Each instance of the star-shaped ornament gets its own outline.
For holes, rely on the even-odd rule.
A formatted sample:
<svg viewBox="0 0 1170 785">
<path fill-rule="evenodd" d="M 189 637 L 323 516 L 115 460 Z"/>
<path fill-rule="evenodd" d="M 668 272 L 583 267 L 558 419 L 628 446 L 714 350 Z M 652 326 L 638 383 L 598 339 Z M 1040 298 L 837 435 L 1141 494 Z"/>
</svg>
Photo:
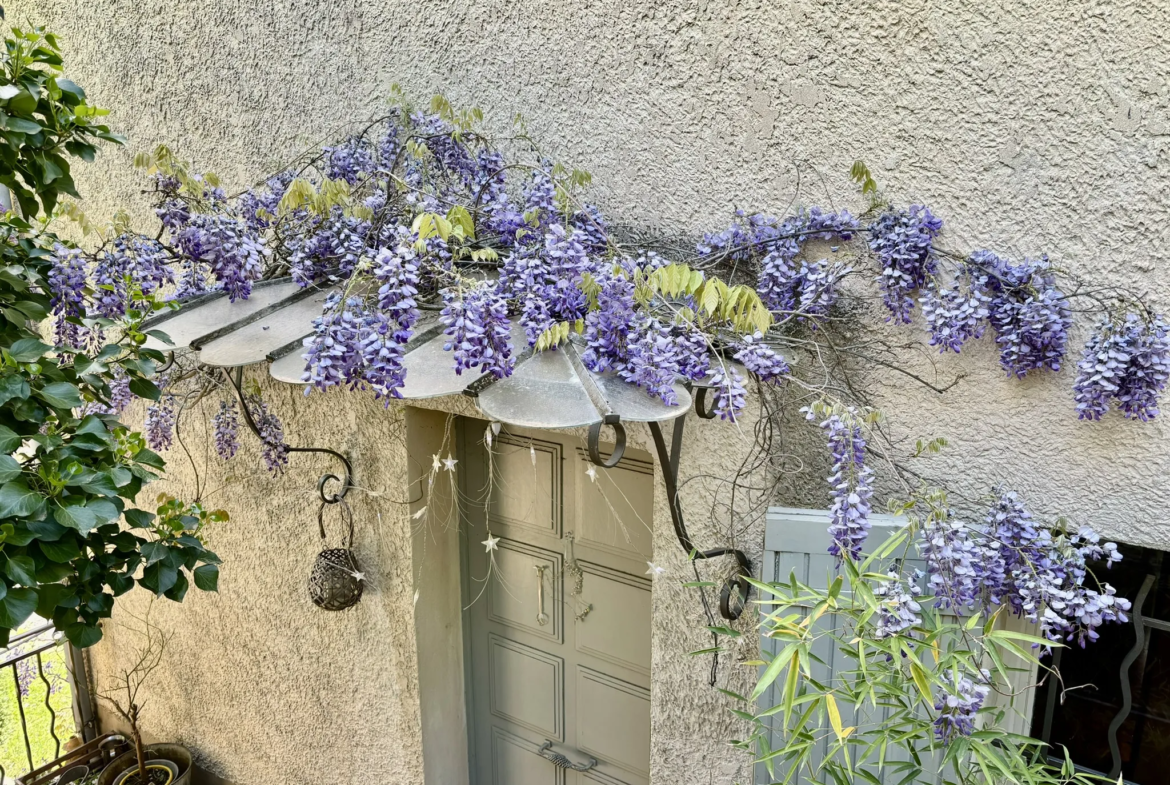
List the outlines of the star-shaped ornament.
<svg viewBox="0 0 1170 785">
<path fill-rule="evenodd" d="M 448 456 L 447 458 L 443 459 L 442 463 L 445 469 L 450 472 L 453 472 L 458 461 L 452 457 Z"/>
<path fill-rule="evenodd" d="M 665 568 L 656 565 L 652 562 L 647 561 L 648 569 L 645 574 L 657 577 L 666 573 Z"/>
<path fill-rule="evenodd" d="M 489 552 L 489 553 L 498 549 L 498 543 L 500 538 L 489 535 L 488 539 L 487 539 L 481 543 L 485 545 L 485 552 Z"/>
<path fill-rule="evenodd" d="M 591 464 L 587 468 L 585 473 L 589 478 L 592 483 L 596 482 L 597 476 L 597 471 L 595 466 Z"/>
<path fill-rule="evenodd" d="M 361 582 L 365 581 L 366 577 L 363 572 L 355 571 L 351 573 L 352 577 Z"/>
<path fill-rule="evenodd" d="M 441 469 L 442 463 L 440 455 L 437 453 L 433 455 L 432 470 L 437 471 Z"/>
</svg>

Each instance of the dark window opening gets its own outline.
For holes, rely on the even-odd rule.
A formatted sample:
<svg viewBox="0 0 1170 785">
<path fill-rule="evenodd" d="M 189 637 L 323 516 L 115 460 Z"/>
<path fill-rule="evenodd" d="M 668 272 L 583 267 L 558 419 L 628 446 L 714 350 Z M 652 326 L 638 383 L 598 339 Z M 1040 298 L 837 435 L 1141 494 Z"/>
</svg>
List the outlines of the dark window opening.
<svg viewBox="0 0 1170 785">
<path fill-rule="evenodd" d="M 1067 748 L 1075 765 L 1108 775 L 1115 769 L 1108 728 L 1123 708 L 1122 661 L 1134 649 L 1137 637 L 1131 613 L 1130 624 L 1105 626 L 1100 630 L 1100 639 L 1082 649 L 1075 643 L 1053 655 L 1063 679 L 1063 686 L 1051 677 L 1037 693 L 1031 734 L 1053 744 L 1052 755 L 1063 760 L 1062 746 Z M 1141 649 L 1125 676 L 1132 694 L 1132 708 L 1115 735 L 1121 758 L 1121 772 L 1127 781 L 1141 785 L 1157 785 L 1168 781 L 1167 762 L 1170 758 L 1170 632 L 1146 625 Z M 1141 609 L 1143 618 L 1170 621 L 1170 561 L 1163 552 L 1134 546 L 1122 546 L 1123 561 L 1107 571 L 1102 564 L 1092 565 L 1097 577 L 1112 584 L 1120 595 L 1135 603 L 1147 575 L 1154 581 Z"/>
</svg>

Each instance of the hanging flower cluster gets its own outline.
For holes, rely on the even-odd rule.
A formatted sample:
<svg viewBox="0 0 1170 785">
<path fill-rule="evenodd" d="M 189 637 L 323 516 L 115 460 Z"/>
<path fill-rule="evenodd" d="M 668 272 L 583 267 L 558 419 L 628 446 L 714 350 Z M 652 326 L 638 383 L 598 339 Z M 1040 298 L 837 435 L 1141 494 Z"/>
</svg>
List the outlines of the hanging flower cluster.
<svg viewBox="0 0 1170 785">
<path fill-rule="evenodd" d="M 239 448 L 239 425 L 238 410 L 234 401 L 221 401 L 218 410 L 212 419 L 216 454 L 225 461 L 234 457 Z"/>
<path fill-rule="evenodd" d="M 855 560 L 859 557 L 871 526 L 870 522 L 873 472 L 865 463 L 866 440 L 861 426 L 859 413 L 854 408 L 843 412 L 830 412 L 818 425 L 826 434 L 832 459 L 832 470 L 828 478 L 831 499 L 829 531 L 833 541 L 828 552 L 840 559 L 847 557 Z M 817 406 L 804 409 L 807 419 L 814 420 L 823 414 Z"/>
<path fill-rule="evenodd" d="M 1114 402 L 1127 418 L 1149 421 L 1158 414 L 1158 400 L 1170 376 L 1170 338 L 1167 325 L 1159 316 L 1150 317 L 1128 312 L 1121 320 L 1104 318 L 1085 346 L 1083 357 L 1078 364 L 1078 374 L 1074 388 L 1079 419 L 1099 420 L 1108 410 Z"/>
<path fill-rule="evenodd" d="M 829 317 L 857 263 L 810 255 L 828 243 L 830 257 L 862 236 L 876 263 L 876 281 L 891 322 L 908 324 L 920 303 L 932 345 L 954 352 L 992 328 L 1005 371 L 1015 377 L 1063 367 L 1072 312 L 1046 258 L 1013 263 L 989 251 L 976 251 L 948 273 L 937 245 L 943 222 L 925 205 L 885 209 L 866 224 L 848 212 L 808 206 L 784 218 L 738 210 L 728 228 L 704 235 L 694 259 L 675 261 L 622 246 L 600 210 L 579 197 L 590 177 L 542 158 L 506 157 L 473 128 L 479 112 L 457 112 L 439 98 L 427 112 L 400 107 L 356 136 L 322 148 L 318 155 L 230 199 L 213 176 L 193 174 L 164 147 L 139 161 L 152 169 L 162 240 L 121 232 L 88 260 L 64 246 L 55 254 L 52 284 L 57 337 L 78 346 L 89 338 L 85 321 L 123 314 L 137 295 L 165 288 L 178 298 L 220 289 L 233 299 L 246 298 L 261 277 L 288 275 L 303 286 L 331 282 L 340 284 L 305 343 L 306 391 L 345 385 L 387 400 L 400 396 L 405 381 L 404 354 L 422 308 L 441 309 L 452 365 L 461 373 L 509 375 L 521 350 L 513 344 L 512 323 L 518 324 L 529 348 L 553 352 L 566 340 L 581 342 L 589 369 L 612 372 L 669 404 L 677 403 L 676 381 L 710 385 L 718 414 L 735 421 L 746 402 L 745 370 L 764 383 L 782 383 L 792 372 L 780 348 L 794 330 L 819 328 Z M 1156 369 L 1131 391 L 1112 397 L 1128 416 L 1153 417 L 1161 390 Z M 1099 393 L 1077 392 L 1082 418 L 1101 412 Z M 1091 382 L 1107 392 L 1116 367 Z M 715 271 L 725 272 L 732 281 L 752 275 L 751 284 L 727 283 Z"/>
</svg>

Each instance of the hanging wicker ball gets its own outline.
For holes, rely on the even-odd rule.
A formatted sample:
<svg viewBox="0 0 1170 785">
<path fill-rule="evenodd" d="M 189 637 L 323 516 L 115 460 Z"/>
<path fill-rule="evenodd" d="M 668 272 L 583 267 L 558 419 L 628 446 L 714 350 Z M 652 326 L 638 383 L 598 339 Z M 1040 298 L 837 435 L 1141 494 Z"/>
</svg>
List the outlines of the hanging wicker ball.
<svg viewBox="0 0 1170 785">
<path fill-rule="evenodd" d="M 353 542 L 353 523 L 352 514 L 345 502 L 339 501 L 343 520 L 348 526 L 348 539 L 341 548 L 328 548 L 320 552 L 315 559 L 309 579 L 309 593 L 314 604 L 326 610 L 339 611 L 353 606 L 359 601 L 363 593 L 365 581 L 356 557 L 351 549 Z M 323 516 L 326 505 L 324 502 L 319 510 L 318 519 L 322 541 L 326 539 Z"/>
<path fill-rule="evenodd" d="M 339 611 L 353 606 L 360 600 L 364 587 L 358 563 L 352 551 L 347 548 L 335 548 L 321 551 L 316 558 L 309 579 L 309 590 L 312 601 L 318 606 L 326 610 Z"/>
</svg>

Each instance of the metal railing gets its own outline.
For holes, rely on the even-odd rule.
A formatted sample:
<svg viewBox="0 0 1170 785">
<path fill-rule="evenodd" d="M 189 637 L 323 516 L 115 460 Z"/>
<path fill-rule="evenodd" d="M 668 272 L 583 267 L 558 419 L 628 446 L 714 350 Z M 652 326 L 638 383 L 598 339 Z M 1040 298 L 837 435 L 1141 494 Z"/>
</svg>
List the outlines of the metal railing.
<svg viewBox="0 0 1170 785">
<path fill-rule="evenodd" d="M 15 713 L 10 705 L 5 713 L 12 716 L 0 717 L 0 724 L 5 728 L 4 739 L 12 738 L 8 730 L 14 723 L 18 724 L 28 771 L 62 754 L 64 741 L 73 731 L 62 734 L 67 729 L 77 727 L 74 716 L 63 717 L 59 701 L 56 709 L 52 698 L 64 689 L 69 691 L 69 713 L 73 713 L 75 693 L 70 675 L 70 653 L 60 634 L 55 632 L 49 623 L 14 636 L 6 648 L 0 650 L 0 695 L 12 689 Z M 61 660 L 65 673 L 52 673 L 48 666 L 56 663 L 48 658 L 58 647 L 65 647 L 65 657 Z M 6 771 L 3 751 L 0 747 L 0 783 L 6 783 L 24 771 Z M 32 687 L 38 680 L 43 687 L 42 700 L 34 699 Z M 30 729 L 30 721 L 40 719 Z M 47 717 L 47 730 L 43 720 Z M 6 707 L 0 703 L 0 710 Z"/>
</svg>

